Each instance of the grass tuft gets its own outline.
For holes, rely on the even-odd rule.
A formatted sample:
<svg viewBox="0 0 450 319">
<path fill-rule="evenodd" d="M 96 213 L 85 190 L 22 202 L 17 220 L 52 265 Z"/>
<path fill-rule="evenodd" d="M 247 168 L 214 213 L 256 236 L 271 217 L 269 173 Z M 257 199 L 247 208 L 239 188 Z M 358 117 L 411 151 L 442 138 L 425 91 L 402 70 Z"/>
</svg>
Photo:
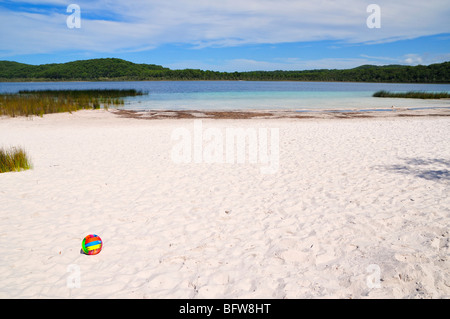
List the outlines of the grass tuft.
<svg viewBox="0 0 450 319">
<path fill-rule="evenodd" d="M 26 153 L 22 148 L 18 147 L 13 147 L 6 150 L 0 147 L 0 173 L 15 171 L 26 170 L 32 168 L 31 162 Z"/>
<path fill-rule="evenodd" d="M 382 90 L 373 94 L 373 97 L 379 97 L 400 98 L 406 98 L 427 99 L 435 99 L 450 98 L 450 94 L 447 92 L 431 92 L 415 91 L 411 91 L 403 93 L 399 92 L 393 92 Z"/>
<path fill-rule="evenodd" d="M 32 116 L 30 115 L 42 116 L 49 113 L 71 112 L 83 109 L 99 109 L 102 105 L 105 109 L 109 106 L 119 106 L 124 104 L 123 97 L 130 96 L 143 95 L 144 93 L 132 89 L 130 90 L 62 90 L 20 91 L 15 94 L 0 94 L 0 116 L 4 115 L 13 117 L 20 116 Z"/>
</svg>

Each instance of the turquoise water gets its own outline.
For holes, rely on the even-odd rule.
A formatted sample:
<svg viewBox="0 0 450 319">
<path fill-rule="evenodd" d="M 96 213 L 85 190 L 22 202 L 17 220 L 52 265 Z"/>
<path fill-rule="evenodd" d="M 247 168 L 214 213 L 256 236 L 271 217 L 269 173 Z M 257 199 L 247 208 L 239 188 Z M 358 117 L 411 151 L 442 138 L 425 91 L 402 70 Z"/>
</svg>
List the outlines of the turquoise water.
<svg viewBox="0 0 450 319">
<path fill-rule="evenodd" d="M 313 109 L 381 109 L 394 107 L 450 107 L 450 100 L 429 100 L 407 99 L 377 98 L 372 97 L 373 93 L 379 90 L 384 90 L 396 92 L 418 91 L 435 92 L 450 92 L 450 84 L 407 84 L 363 83 L 335 82 L 296 82 L 242 81 L 148 81 L 128 82 L 42 82 L 0 83 L 0 93 L 7 92 L 13 93 L 22 90 L 57 89 L 135 89 L 149 93 L 142 96 L 125 98 L 124 109 L 137 110 L 165 109 L 170 110 L 194 110 L 273 109 L 308 110 Z"/>
<path fill-rule="evenodd" d="M 317 92 L 269 91 L 263 92 L 255 91 L 247 92 L 204 92 L 182 93 L 166 93 L 152 94 L 135 98 L 126 98 L 126 107 L 130 109 L 143 110 L 150 108 L 155 109 L 183 109 L 187 110 L 200 109 L 221 109 L 225 110 L 240 109 L 276 109 L 321 108 L 325 107 L 338 108 L 347 107 L 352 100 L 359 101 L 363 98 L 371 99 L 372 92 L 326 92 L 328 91 Z"/>
</svg>

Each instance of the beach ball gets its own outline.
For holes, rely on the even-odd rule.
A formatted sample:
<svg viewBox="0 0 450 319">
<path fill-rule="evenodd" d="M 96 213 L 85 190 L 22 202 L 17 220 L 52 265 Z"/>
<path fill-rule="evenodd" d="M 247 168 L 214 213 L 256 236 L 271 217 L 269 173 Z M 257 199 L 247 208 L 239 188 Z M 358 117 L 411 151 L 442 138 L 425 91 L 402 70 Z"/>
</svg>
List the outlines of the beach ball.
<svg viewBox="0 0 450 319">
<path fill-rule="evenodd" d="M 101 252 L 102 244 L 103 244 L 101 239 L 98 235 L 92 234 L 90 234 L 85 237 L 82 242 L 82 249 L 86 255 L 95 255 Z"/>
</svg>

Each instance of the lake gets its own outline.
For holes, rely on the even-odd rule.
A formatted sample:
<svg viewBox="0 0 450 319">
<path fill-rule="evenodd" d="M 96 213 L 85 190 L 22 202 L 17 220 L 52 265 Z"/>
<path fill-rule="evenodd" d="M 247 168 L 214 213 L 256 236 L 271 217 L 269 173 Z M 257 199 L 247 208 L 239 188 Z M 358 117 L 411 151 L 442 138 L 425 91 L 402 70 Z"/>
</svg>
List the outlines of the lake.
<svg viewBox="0 0 450 319">
<path fill-rule="evenodd" d="M 394 107 L 409 107 L 413 108 L 430 107 L 450 107 L 450 100 L 430 100 L 387 98 L 373 98 L 372 94 L 380 90 L 399 92 L 415 91 L 436 92 L 450 92 L 450 84 L 415 84 L 381 83 L 327 82 L 294 82 L 262 81 L 125 81 L 121 82 L 0 82 L 0 93 L 14 93 L 20 90 L 66 89 L 134 89 L 144 91 L 147 95 L 125 98 L 125 105 L 121 108 L 131 110 L 230 110 L 269 109 L 300 110 L 347 109 L 351 110 L 360 109 L 382 109 Z"/>
</svg>

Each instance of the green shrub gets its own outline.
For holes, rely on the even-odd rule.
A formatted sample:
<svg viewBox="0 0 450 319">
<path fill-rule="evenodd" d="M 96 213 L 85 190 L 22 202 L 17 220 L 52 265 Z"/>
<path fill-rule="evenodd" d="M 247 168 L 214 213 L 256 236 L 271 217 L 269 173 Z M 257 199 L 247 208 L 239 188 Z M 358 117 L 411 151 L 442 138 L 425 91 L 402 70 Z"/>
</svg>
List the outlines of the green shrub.
<svg viewBox="0 0 450 319">
<path fill-rule="evenodd" d="M 391 92 L 383 90 L 373 93 L 373 97 L 380 97 L 401 98 L 406 98 L 427 99 L 435 99 L 450 98 L 450 94 L 446 92 L 432 92 L 414 91 L 410 91 L 405 93 L 397 92 Z"/>
<path fill-rule="evenodd" d="M 28 157 L 25 151 L 21 148 L 14 147 L 7 150 L 0 148 L 0 173 L 15 171 L 26 170 L 32 168 L 31 162 Z"/>
</svg>

